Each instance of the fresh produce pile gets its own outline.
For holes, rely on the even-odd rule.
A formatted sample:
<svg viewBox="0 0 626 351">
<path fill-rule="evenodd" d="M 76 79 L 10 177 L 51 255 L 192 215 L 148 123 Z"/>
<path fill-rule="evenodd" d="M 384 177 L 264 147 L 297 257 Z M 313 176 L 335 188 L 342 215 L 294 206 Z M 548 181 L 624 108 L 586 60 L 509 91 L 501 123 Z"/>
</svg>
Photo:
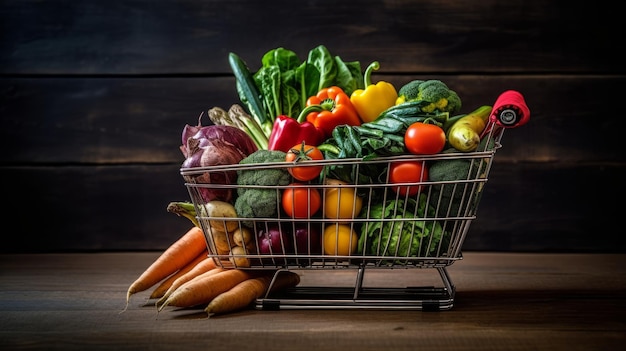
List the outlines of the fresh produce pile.
<svg viewBox="0 0 626 351">
<path fill-rule="evenodd" d="M 466 193 L 477 192 L 466 184 L 457 186 L 456 181 L 478 179 L 488 168 L 489 157 L 428 157 L 448 154 L 469 155 L 477 151 L 490 151 L 496 149 L 492 126 L 502 127 L 510 121 L 520 121 L 507 115 L 501 124 L 492 105 L 484 105 L 462 114 L 462 98 L 442 80 L 411 80 L 397 89 L 387 81 L 371 82 L 372 72 L 381 68 L 378 62 L 371 62 L 364 71 L 359 61 L 346 62 L 321 45 L 310 51 L 304 62 L 291 50 L 277 47 L 263 55 L 260 68 L 255 72 L 236 54 L 230 53 L 229 62 L 235 77 L 239 101 L 226 110 L 217 106 L 207 111 L 211 123 L 202 125 L 202 114 L 197 125 L 184 126 L 180 150 L 185 158 L 181 170 L 192 170 L 192 175 L 184 175 L 186 183 L 201 184 L 192 191 L 193 202 L 173 202 L 167 210 L 192 220 L 195 227 L 162 255 L 169 258 L 168 269 L 151 267 L 129 288 L 127 297 L 161 283 L 152 294 L 159 311 L 168 306 L 190 307 L 205 304 L 207 313 L 224 313 L 244 308 L 269 291 L 293 287 L 299 283 L 299 275 L 290 271 L 280 271 L 271 287 L 270 282 L 281 266 L 311 264 L 306 258 L 332 257 L 336 260 L 385 256 L 394 264 L 411 257 L 434 257 L 443 252 L 458 224 L 440 218 L 462 217 L 461 211 L 479 198 Z M 524 114 L 521 121 L 527 122 L 529 110 L 514 110 Z"/>
</svg>

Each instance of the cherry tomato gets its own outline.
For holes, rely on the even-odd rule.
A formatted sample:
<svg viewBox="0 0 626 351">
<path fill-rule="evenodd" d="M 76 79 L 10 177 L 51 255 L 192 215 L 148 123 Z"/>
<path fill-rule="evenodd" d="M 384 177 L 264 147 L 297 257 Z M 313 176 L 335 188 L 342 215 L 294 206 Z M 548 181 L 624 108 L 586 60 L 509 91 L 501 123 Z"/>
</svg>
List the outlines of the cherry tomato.
<svg viewBox="0 0 626 351">
<path fill-rule="evenodd" d="M 405 145 L 408 151 L 413 154 L 436 154 L 442 151 L 445 146 L 446 140 L 446 136 L 444 130 L 440 127 L 434 124 L 419 122 L 415 122 L 408 127 L 405 133 L 404 139 Z"/>
<path fill-rule="evenodd" d="M 389 179 L 390 183 L 408 183 L 423 182 L 428 180 L 428 169 L 424 161 L 398 161 L 390 164 L 389 175 Z M 407 195 L 412 196 L 416 195 L 421 188 L 419 185 L 407 185 L 391 188 L 397 193 L 403 196 Z"/>
<path fill-rule="evenodd" d="M 308 145 L 303 142 L 302 144 L 295 145 L 287 152 L 286 159 L 287 162 L 292 162 L 297 163 L 306 160 L 323 160 L 324 158 L 323 154 L 316 146 Z M 288 172 L 296 179 L 300 181 L 308 181 L 318 177 L 324 166 L 301 166 L 299 167 L 292 167 L 288 168 Z"/>
<path fill-rule="evenodd" d="M 321 207 L 321 196 L 318 190 L 315 188 L 310 187 L 302 183 L 292 183 L 289 187 L 284 190 L 282 196 L 282 205 L 285 212 L 289 217 L 296 218 L 309 218 L 315 214 Z"/>
</svg>

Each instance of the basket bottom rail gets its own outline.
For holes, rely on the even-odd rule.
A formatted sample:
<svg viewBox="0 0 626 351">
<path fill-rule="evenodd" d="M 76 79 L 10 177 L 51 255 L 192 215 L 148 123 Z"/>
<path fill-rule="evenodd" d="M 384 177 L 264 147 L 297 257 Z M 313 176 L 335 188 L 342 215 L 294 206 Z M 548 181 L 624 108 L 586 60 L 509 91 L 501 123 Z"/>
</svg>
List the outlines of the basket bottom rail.
<svg viewBox="0 0 626 351">
<path fill-rule="evenodd" d="M 441 286 L 376 287 L 363 287 L 364 268 L 359 268 L 354 287 L 310 286 L 299 286 L 267 295 L 255 300 L 255 309 L 262 310 L 300 309 L 373 309 L 386 310 L 397 309 L 408 310 L 437 311 L 450 310 L 454 304 L 455 288 L 445 267 L 437 267 L 436 269 L 442 282 Z"/>
</svg>

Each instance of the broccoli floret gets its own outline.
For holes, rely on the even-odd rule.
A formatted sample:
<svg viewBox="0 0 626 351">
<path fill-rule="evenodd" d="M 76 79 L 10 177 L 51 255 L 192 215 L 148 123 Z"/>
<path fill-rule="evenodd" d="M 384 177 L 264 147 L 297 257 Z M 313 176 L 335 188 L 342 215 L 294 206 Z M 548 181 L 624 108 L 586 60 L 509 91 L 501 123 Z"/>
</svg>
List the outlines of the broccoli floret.
<svg viewBox="0 0 626 351">
<path fill-rule="evenodd" d="M 447 112 L 456 113 L 461 109 L 460 99 L 456 93 L 448 88 L 446 84 L 439 80 L 429 80 L 419 85 L 419 92 L 417 98 L 419 100 L 431 102 L 432 105 L 425 107 L 425 112 L 432 112 L 435 110 L 442 112 Z M 451 96 L 454 101 L 454 105 L 449 103 L 449 99 Z M 429 111 L 426 109 L 432 109 Z"/>
<path fill-rule="evenodd" d="M 240 164 L 252 164 L 257 163 L 278 162 L 285 162 L 286 153 L 278 150 L 258 149 L 240 161 Z"/>
<path fill-rule="evenodd" d="M 413 80 L 401 87 L 398 92 L 398 99 L 402 99 L 401 103 L 402 102 L 412 100 L 417 98 L 419 91 L 419 85 L 425 82 L 422 80 Z"/>
<path fill-rule="evenodd" d="M 243 218 L 276 217 L 279 211 L 278 202 L 280 198 L 280 194 L 278 189 L 264 188 L 257 188 L 252 186 L 283 186 L 289 184 L 291 180 L 289 172 L 284 168 L 279 168 L 260 169 L 241 169 L 237 171 L 237 185 L 243 185 L 237 188 L 237 198 L 234 205 L 238 216 Z M 278 150 L 273 150 L 259 149 L 240 161 L 240 164 L 247 164 L 281 162 L 285 161 L 286 153 Z M 244 221 L 243 224 L 252 228 L 252 221 Z"/>
<path fill-rule="evenodd" d="M 406 84 L 400 88 L 396 104 L 404 102 L 415 101 L 425 101 L 430 103 L 421 108 L 423 112 L 435 112 L 433 111 L 456 113 L 461 110 L 461 100 L 457 93 L 449 88 L 446 84 L 439 80 L 433 80 L 424 81 L 418 80 L 414 80 Z"/>
<path fill-rule="evenodd" d="M 272 218 L 277 216 L 277 207 L 280 196 L 279 190 L 275 189 L 268 189 L 248 188 L 241 194 L 237 198 L 235 202 L 235 209 L 239 217 L 246 218 Z M 242 224 L 250 228 L 253 228 L 253 222 L 243 220 Z"/>
<path fill-rule="evenodd" d="M 461 100 L 457 93 L 454 91 L 450 90 L 450 94 L 447 99 L 448 103 L 446 109 L 448 112 L 452 113 L 456 113 L 461 110 L 462 104 Z"/>
</svg>

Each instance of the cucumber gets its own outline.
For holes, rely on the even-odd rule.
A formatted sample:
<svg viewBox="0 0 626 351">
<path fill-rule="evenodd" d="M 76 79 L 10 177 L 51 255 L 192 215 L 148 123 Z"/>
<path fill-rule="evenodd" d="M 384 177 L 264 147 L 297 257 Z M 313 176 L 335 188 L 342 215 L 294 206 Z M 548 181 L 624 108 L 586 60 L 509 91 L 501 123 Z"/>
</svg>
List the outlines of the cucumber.
<svg viewBox="0 0 626 351">
<path fill-rule="evenodd" d="M 259 90 L 249 69 L 243 60 L 237 55 L 231 52 L 229 55 L 229 63 L 236 79 L 237 89 L 241 102 L 248 108 L 249 112 L 257 121 L 261 125 L 265 124 L 269 120 L 265 111 Z"/>
</svg>

